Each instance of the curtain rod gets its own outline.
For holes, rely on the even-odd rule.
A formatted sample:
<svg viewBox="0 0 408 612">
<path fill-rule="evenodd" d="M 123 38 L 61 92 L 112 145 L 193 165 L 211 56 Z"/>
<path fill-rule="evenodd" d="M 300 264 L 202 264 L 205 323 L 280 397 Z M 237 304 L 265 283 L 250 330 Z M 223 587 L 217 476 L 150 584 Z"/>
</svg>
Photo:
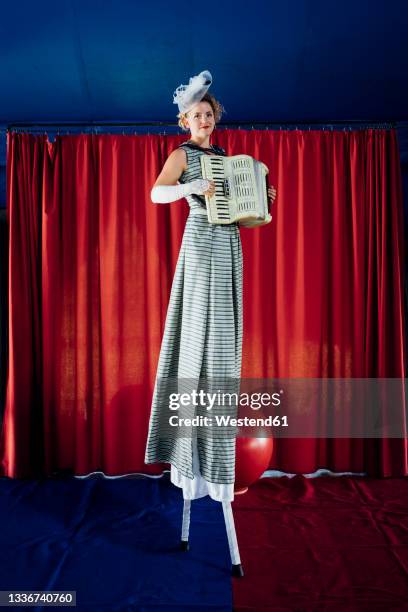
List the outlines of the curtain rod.
<svg viewBox="0 0 408 612">
<path fill-rule="evenodd" d="M 136 126 L 147 127 L 178 127 L 175 121 L 152 121 L 148 122 L 144 121 L 124 122 L 96 122 L 92 121 L 76 122 L 66 122 L 62 121 L 57 123 L 49 122 L 15 122 L 10 124 L 6 124 L 7 129 L 30 127 L 110 127 L 132 127 Z M 361 120 L 352 119 L 348 120 L 327 120 L 319 121 L 315 120 L 309 121 L 281 121 L 275 122 L 267 121 L 237 121 L 219 122 L 218 127 L 229 126 L 272 126 L 279 127 L 285 125 L 353 125 L 359 124 L 362 125 L 384 125 L 392 127 L 396 127 L 398 121 L 392 120 Z"/>
</svg>

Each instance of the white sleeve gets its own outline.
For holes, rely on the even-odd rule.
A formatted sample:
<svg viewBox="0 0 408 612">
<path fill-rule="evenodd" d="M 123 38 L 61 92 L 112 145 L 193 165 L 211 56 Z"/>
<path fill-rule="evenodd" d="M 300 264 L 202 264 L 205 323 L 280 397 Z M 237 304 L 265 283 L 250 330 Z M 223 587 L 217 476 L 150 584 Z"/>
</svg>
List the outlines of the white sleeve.
<svg viewBox="0 0 408 612">
<path fill-rule="evenodd" d="M 151 193 L 151 199 L 153 203 L 166 203 L 175 201 L 192 194 L 203 195 L 204 192 L 208 190 L 209 186 L 209 181 L 206 179 L 194 179 L 196 180 L 184 184 L 170 185 L 159 185 L 152 188 Z"/>
</svg>

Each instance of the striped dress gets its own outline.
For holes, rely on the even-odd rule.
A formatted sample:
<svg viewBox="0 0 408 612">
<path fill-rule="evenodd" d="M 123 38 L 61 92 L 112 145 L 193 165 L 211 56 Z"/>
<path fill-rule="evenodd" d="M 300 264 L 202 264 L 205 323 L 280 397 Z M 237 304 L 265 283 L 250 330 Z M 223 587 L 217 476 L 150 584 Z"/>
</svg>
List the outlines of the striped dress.
<svg viewBox="0 0 408 612">
<path fill-rule="evenodd" d="M 163 414 L 166 420 L 170 409 L 160 397 L 158 381 L 169 379 L 194 381 L 200 378 L 211 380 L 218 378 L 239 379 L 241 372 L 242 342 L 242 284 L 243 262 L 239 225 L 235 223 L 228 225 L 209 224 L 204 196 L 191 195 L 187 197 L 190 213 L 186 223 L 172 286 L 159 359 L 150 417 L 145 463 L 167 462 L 171 464 L 171 481 L 182 489 L 185 500 L 208 495 L 220 501 L 232 501 L 235 476 L 235 436 L 197 436 L 197 427 L 192 427 L 188 436 L 184 437 L 169 435 L 163 424 Z M 184 142 L 181 146 L 187 154 L 187 167 L 178 182 L 185 183 L 201 177 L 200 156 L 208 153 L 202 148 Z M 213 146 L 212 151 L 218 155 L 226 155 L 223 149 Z"/>
</svg>

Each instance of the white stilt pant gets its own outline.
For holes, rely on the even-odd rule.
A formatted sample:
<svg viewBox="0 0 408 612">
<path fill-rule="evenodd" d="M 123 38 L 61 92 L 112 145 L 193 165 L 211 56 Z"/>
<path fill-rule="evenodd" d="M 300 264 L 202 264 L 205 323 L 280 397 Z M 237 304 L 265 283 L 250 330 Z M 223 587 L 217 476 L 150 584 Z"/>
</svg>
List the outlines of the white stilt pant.
<svg viewBox="0 0 408 612">
<path fill-rule="evenodd" d="M 232 569 L 232 575 L 239 577 L 243 576 L 243 572 L 240 557 L 234 521 L 231 504 L 230 502 L 221 502 L 222 504 L 223 512 L 227 535 L 231 559 Z M 181 549 L 185 551 L 189 550 L 189 533 L 191 510 L 191 500 L 184 499 L 182 523 L 181 542 Z"/>
</svg>

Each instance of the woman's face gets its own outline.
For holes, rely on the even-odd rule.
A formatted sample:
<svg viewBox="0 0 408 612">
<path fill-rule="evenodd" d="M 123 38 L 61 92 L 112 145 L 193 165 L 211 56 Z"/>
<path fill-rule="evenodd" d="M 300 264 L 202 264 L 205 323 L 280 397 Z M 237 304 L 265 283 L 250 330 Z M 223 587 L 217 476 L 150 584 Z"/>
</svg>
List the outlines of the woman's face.
<svg viewBox="0 0 408 612">
<path fill-rule="evenodd" d="M 215 119 L 213 110 L 211 104 L 207 102 L 201 102 L 188 111 L 186 118 L 186 123 L 190 130 L 192 137 L 198 136 L 201 137 L 209 136 L 212 132 L 215 126 Z"/>
</svg>

